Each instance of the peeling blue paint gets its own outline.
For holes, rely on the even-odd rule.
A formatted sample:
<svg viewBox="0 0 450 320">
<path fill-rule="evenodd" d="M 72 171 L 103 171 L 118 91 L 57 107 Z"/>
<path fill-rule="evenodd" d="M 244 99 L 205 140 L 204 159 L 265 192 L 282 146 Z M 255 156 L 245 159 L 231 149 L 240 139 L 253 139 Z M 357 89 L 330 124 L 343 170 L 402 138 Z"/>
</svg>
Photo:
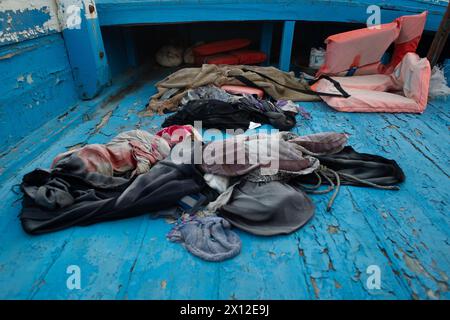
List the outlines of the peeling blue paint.
<svg viewBox="0 0 450 320">
<path fill-rule="evenodd" d="M 64 46 L 64 42 L 60 33 L 5 46 L 0 48 L 0 149 L 17 142 L 23 137 L 50 119 L 64 112 L 77 101 L 73 79 L 70 66 Z"/>
<path fill-rule="evenodd" d="M 0 47 L 8 44 L 22 41 L 57 32 L 58 30 L 49 29 L 45 24 L 52 18 L 48 6 L 40 9 L 28 9 L 21 11 L 17 11 L 7 10 L 0 13 Z"/>
</svg>

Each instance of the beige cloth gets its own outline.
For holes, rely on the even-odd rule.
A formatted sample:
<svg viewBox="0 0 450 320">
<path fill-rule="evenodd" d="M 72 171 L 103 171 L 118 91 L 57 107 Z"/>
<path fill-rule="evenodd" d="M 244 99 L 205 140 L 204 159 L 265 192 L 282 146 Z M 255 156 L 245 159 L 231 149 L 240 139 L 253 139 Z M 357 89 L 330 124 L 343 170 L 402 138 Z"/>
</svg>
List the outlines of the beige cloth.
<svg viewBox="0 0 450 320">
<path fill-rule="evenodd" d="M 185 68 L 175 72 L 156 84 L 158 92 L 152 96 L 148 107 L 150 112 L 157 112 L 161 114 L 164 110 L 175 111 L 181 99 L 187 90 L 211 84 L 219 87 L 226 84 L 241 85 L 243 84 L 234 76 L 241 75 L 250 80 L 260 87 L 275 99 L 283 99 L 297 101 L 317 101 L 321 99 L 318 96 L 305 94 L 292 90 L 268 80 L 253 72 L 253 70 L 265 75 L 284 85 L 301 90 L 309 89 L 309 85 L 298 80 L 295 76 L 293 72 L 287 73 L 273 67 L 265 67 L 241 65 L 221 65 L 205 64 L 201 67 L 195 68 Z M 161 101 L 160 99 L 169 89 L 180 89 L 177 93 L 168 99 Z"/>
</svg>

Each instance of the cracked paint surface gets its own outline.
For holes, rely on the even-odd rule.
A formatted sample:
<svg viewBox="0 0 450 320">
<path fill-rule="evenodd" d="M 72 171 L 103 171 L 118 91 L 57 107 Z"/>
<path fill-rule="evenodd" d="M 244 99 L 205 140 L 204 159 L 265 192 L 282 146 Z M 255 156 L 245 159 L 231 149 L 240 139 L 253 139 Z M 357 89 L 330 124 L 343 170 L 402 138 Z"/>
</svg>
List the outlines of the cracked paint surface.
<svg viewBox="0 0 450 320">
<path fill-rule="evenodd" d="M 76 93 L 70 66 L 61 33 L 54 34 L 23 41 L 0 47 L 0 128 L 0 145 L 2 149 L 11 144 L 17 143 L 22 138 L 50 119 L 66 111 L 68 107 L 76 102 Z"/>
<path fill-rule="evenodd" d="M 74 14 L 73 7 L 79 8 L 80 14 L 84 12 L 84 17 L 87 19 L 97 19 L 97 12 L 94 0 L 57 0 L 58 8 L 58 14 L 60 22 L 61 28 L 64 29 L 71 28 L 70 20 L 70 16 Z M 93 8 L 92 13 L 90 8 Z"/>
<path fill-rule="evenodd" d="M 69 16 L 73 11 L 67 12 L 67 8 L 74 6 L 80 8 L 86 19 L 97 19 L 97 12 L 94 0 L 2 0 L 0 3 L 0 45 L 18 42 L 62 31 L 68 27 L 67 23 Z M 88 8 L 93 8 L 93 12 Z"/>
<path fill-rule="evenodd" d="M 13 43 L 61 31 L 58 19 L 56 1 L 54 0 L 30 0 L 26 1 L 8 0 L 2 0 L 0 3 L 0 45 L 4 44 Z"/>
</svg>

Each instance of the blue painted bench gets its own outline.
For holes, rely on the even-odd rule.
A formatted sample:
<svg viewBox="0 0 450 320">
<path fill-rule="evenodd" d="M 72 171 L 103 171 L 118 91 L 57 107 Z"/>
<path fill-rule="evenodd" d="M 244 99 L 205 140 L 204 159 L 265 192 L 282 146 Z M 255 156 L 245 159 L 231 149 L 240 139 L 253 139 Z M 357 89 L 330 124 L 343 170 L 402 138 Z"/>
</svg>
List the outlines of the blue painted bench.
<svg viewBox="0 0 450 320">
<path fill-rule="evenodd" d="M 91 8 L 94 18 L 86 20 L 82 14 L 84 20 L 81 30 L 65 30 L 64 35 L 73 66 L 79 70 L 80 78 L 74 80 L 79 84 L 82 98 L 90 98 L 96 95 L 102 87 L 109 83 L 107 59 L 104 55 L 103 43 L 101 37 L 100 27 L 105 26 L 152 24 L 180 23 L 218 21 L 265 21 L 261 36 L 261 50 L 269 54 L 271 46 L 274 21 L 282 21 L 284 25 L 282 35 L 279 64 L 279 68 L 286 71 L 290 69 L 291 53 L 296 21 L 323 21 L 365 23 L 370 13 L 366 12 L 369 5 L 378 5 L 381 10 L 381 23 L 388 22 L 402 15 L 413 14 L 428 10 L 429 14 L 426 29 L 435 31 L 438 27 L 448 2 L 440 0 L 431 1 L 415 0 L 380 1 L 362 0 L 358 1 L 340 0 L 335 1 L 317 0 L 298 0 L 294 1 L 282 0 L 266 0 L 262 1 L 250 0 L 95 0 L 85 0 L 85 8 Z M 128 39 L 127 43 L 129 47 L 127 52 L 133 53 L 133 42 Z M 89 41 L 82 41 L 83 37 Z"/>
</svg>

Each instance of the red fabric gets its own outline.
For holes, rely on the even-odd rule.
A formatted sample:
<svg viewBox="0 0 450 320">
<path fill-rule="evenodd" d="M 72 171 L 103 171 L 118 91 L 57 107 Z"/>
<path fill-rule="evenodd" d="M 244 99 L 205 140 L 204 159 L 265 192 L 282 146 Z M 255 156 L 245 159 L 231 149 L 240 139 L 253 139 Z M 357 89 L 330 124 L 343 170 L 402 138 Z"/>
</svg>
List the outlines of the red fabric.
<svg viewBox="0 0 450 320">
<path fill-rule="evenodd" d="M 156 133 L 156 136 L 159 136 L 163 138 L 168 142 L 171 147 L 176 144 L 183 141 L 185 138 L 190 136 L 194 134 L 194 128 L 190 125 L 172 125 L 161 130 Z"/>
<path fill-rule="evenodd" d="M 231 54 L 238 57 L 239 63 L 240 64 L 248 64 L 246 65 L 252 64 L 256 64 L 264 62 L 267 58 L 267 55 L 263 52 L 252 50 L 240 50 L 236 51 L 233 51 L 229 53 Z"/>
<path fill-rule="evenodd" d="M 233 65 L 246 64 L 244 65 L 256 64 L 264 62 L 267 58 L 266 54 L 262 52 L 253 50 L 239 50 L 235 51 L 232 51 L 228 53 L 208 56 L 195 56 L 195 63 L 200 65 L 203 64 L 224 64 Z"/>
<path fill-rule="evenodd" d="M 239 63 L 239 59 L 235 55 L 229 54 L 216 54 L 218 55 L 204 56 L 195 56 L 195 63 L 200 65 L 203 64 L 219 64 L 238 65 Z"/>
<path fill-rule="evenodd" d="M 388 65 L 384 66 L 381 66 L 381 68 L 380 73 L 387 74 L 391 73 L 394 69 L 402 60 L 405 55 L 410 52 L 414 53 L 416 50 L 419 42 L 421 38 L 421 36 L 419 36 L 414 39 L 410 41 L 403 43 L 399 44 L 395 44 L 395 46 L 393 54 L 391 60 Z"/>
<path fill-rule="evenodd" d="M 251 41 L 248 39 L 232 39 L 230 40 L 220 41 L 204 44 L 193 48 L 194 55 L 199 56 L 208 56 L 216 54 L 230 51 L 244 48 L 250 45 Z"/>
<path fill-rule="evenodd" d="M 390 74 L 394 69 L 402 60 L 405 55 L 410 52 L 416 52 L 419 43 L 425 26 L 427 15 L 427 11 L 425 11 L 420 14 L 404 16 L 400 17 L 395 20 L 400 26 L 400 33 L 398 37 L 395 41 L 395 46 L 394 50 L 393 55 L 389 64 L 385 66 L 382 66 L 380 72 L 386 74 Z"/>
</svg>

